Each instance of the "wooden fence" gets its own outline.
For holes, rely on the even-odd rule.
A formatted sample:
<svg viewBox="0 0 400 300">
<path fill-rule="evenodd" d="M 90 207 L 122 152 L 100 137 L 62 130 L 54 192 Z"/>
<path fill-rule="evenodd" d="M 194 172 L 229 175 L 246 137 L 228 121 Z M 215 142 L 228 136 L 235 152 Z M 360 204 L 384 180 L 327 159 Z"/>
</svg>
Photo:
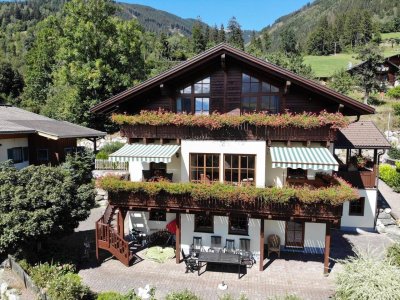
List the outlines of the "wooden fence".
<svg viewBox="0 0 400 300">
<path fill-rule="evenodd" d="M 128 170 L 129 164 L 128 162 L 115 162 L 107 160 L 101 159 L 96 159 L 95 162 L 95 169 L 98 170 Z"/>
<path fill-rule="evenodd" d="M 13 256 L 9 255 L 8 256 L 9 264 L 11 269 L 20 279 L 23 283 L 25 288 L 33 292 L 37 297 L 37 299 L 44 300 L 50 300 L 51 298 L 45 293 L 41 291 L 39 287 L 36 286 L 32 279 L 25 271 L 17 262 Z"/>
</svg>

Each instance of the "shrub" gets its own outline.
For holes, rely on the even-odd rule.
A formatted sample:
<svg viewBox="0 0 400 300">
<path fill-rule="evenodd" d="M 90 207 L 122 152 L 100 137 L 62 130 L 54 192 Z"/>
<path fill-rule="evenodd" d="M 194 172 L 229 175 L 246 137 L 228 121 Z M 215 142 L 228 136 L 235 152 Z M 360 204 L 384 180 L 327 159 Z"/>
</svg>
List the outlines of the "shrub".
<svg viewBox="0 0 400 300">
<path fill-rule="evenodd" d="M 131 291 L 127 294 L 121 294 L 117 292 L 113 292 L 112 291 L 108 292 L 103 292 L 98 294 L 97 296 L 97 300 L 134 300 L 138 299 L 139 300 L 139 298 L 132 298 L 134 297 Z"/>
<path fill-rule="evenodd" d="M 387 96 L 393 98 L 400 99 L 400 86 L 398 86 L 396 87 L 391 89 L 387 92 Z"/>
<path fill-rule="evenodd" d="M 200 300 L 201 298 L 196 295 L 192 292 L 188 290 L 183 290 L 185 291 L 173 292 L 167 295 L 165 299 L 168 300 Z"/>
<path fill-rule="evenodd" d="M 391 106 L 393 107 L 394 113 L 396 116 L 400 116 L 400 103 L 395 103 Z"/>
<path fill-rule="evenodd" d="M 115 152 L 124 146 L 124 143 L 120 142 L 110 142 L 112 143 L 105 144 L 101 149 L 96 155 L 96 159 L 108 159 L 108 155 L 113 153 Z"/>
<path fill-rule="evenodd" d="M 357 256 L 344 261 L 343 269 L 336 277 L 336 288 L 335 299 L 342 300 L 354 299 L 373 300 L 377 299 L 384 300 L 399 299 L 394 297 L 394 295 L 398 295 L 400 288 L 400 268 L 394 265 L 392 265 L 386 260 L 378 260 L 368 257 Z"/>
<path fill-rule="evenodd" d="M 395 168 L 387 164 L 381 164 L 379 168 L 379 177 L 391 187 L 392 187 L 395 192 L 400 192 L 400 173 L 397 168 Z"/>
<path fill-rule="evenodd" d="M 82 284 L 80 276 L 78 274 L 68 273 L 67 274 L 55 277 L 50 281 L 47 293 L 52 299 L 63 300 L 69 300 L 84 299 L 90 295 L 90 289 L 86 285 Z"/>
<path fill-rule="evenodd" d="M 399 159 L 400 161 L 400 149 L 399 149 L 392 147 L 388 152 L 389 157 L 393 159 Z"/>
<path fill-rule="evenodd" d="M 388 248 L 387 251 L 387 255 L 389 262 L 399 267 L 400 267 L 400 243 L 396 243 Z"/>
</svg>

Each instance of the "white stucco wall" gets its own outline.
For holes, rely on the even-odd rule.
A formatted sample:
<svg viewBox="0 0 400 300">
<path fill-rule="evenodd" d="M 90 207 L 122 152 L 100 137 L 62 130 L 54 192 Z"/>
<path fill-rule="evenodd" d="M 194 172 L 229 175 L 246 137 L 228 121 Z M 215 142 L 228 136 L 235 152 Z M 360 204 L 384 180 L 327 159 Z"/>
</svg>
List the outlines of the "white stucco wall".
<svg viewBox="0 0 400 300">
<path fill-rule="evenodd" d="M 0 139 L 0 145 L 1 143 L 0 150 L 0 162 L 8 160 L 8 157 L 7 150 L 11 148 L 18 147 L 28 147 L 28 138 L 12 138 L 10 139 Z M 26 161 L 21 163 L 15 164 L 15 168 L 19 169 L 23 168 L 29 165 L 29 161 Z"/>
<path fill-rule="evenodd" d="M 161 230 L 166 229 L 166 225 L 177 217 L 175 213 L 166 213 L 166 221 L 153 221 L 149 220 L 149 211 L 129 211 L 125 220 L 125 234 L 129 234 L 130 230 L 133 228 L 140 230 L 147 234 L 147 235 L 155 232 Z"/>
<path fill-rule="evenodd" d="M 367 189 L 369 190 L 362 189 L 358 190 L 360 197 L 365 197 L 364 216 L 349 216 L 349 202 L 345 202 L 343 206 L 343 214 L 341 220 L 341 230 L 355 230 L 359 229 L 370 230 L 374 230 L 374 222 L 376 214 L 377 200 L 377 189 Z"/>
<path fill-rule="evenodd" d="M 261 187 L 265 187 L 266 145 L 266 141 L 208 141 L 186 140 L 181 140 L 181 154 L 182 158 L 181 171 L 181 178 L 182 182 L 189 182 L 189 161 L 190 153 L 207 153 L 220 154 L 220 181 L 223 182 L 224 162 L 224 154 L 251 154 L 256 155 L 256 186 Z"/>
</svg>

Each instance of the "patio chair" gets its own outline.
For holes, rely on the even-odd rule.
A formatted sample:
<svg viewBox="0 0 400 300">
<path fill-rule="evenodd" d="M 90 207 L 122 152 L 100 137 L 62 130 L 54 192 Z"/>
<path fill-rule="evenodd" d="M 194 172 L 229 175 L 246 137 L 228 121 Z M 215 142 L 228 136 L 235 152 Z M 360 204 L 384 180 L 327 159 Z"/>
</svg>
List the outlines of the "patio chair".
<svg viewBox="0 0 400 300">
<path fill-rule="evenodd" d="M 234 253 L 236 252 L 235 245 L 235 240 L 231 239 L 226 239 L 225 248 L 224 246 L 224 251 L 227 253 Z"/>
<path fill-rule="evenodd" d="M 240 238 L 240 240 L 239 253 L 241 254 L 241 258 L 242 264 L 247 265 L 251 267 L 255 262 L 254 256 L 250 250 L 250 239 L 246 238 Z"/>
<path fill-rule="evenodd" d="M 198 266 L 197 259 L 195 259 L 189 256 L 190 255 L 185 255 L 185 254 L 182 248 L 181 252 L 182 254 L 182 258 L 185 263 L 186 267 L 186 272 L 184 273 L 188 273 L 190 270 L 193 274 L 194 271 L 198 270 Z"/>
<path fill-rule="evenodd" d="M 267 240 L 268 244 L 268 257 L 271 255 L 269 254 L 273 252 L 277 253 L 278 257 L 280 257 L 280 239 L 278 235 L 274 234 L 267 237 L 269 238 Z"/>
<path fill-rule="evenodd" d="M 211 252 L 220 252 L 222 248 L 222 240 L 221 236 L 211 236 L 211 246 L 208 251 Z"/>
<path fill-rule="evenodd" d="M 204 251 L 204 249 L 202 245 L 202 237 L 193 236 L 193 243 L 191 247 L 191 252 L 198 254 L 200 252 Z"/>
</svg>

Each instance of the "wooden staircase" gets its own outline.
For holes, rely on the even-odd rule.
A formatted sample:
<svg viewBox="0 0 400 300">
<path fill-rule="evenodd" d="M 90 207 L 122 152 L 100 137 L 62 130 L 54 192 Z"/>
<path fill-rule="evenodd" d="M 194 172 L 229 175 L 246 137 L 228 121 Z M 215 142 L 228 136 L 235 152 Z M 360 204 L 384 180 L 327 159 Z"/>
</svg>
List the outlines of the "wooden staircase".
<svg viewBox="0 0 400 300">
<path fill-rule="evenodd" d="M 132 252 L 130 251 L 129 244 L 124 238 L 123 225 L 123 221 L 124 217 L 119 216 L 122 212 L 116 206 L 108 205 L 103 215 L 96 223 L 96 256 L 99 260 L 99 249 L 107 250 L 109 252 L 120 261 L 127 266 L 129 266 L 133 256 Z M 117 226 L 114 225 L 115 217 L 117 218 Z"/>
</svg>

